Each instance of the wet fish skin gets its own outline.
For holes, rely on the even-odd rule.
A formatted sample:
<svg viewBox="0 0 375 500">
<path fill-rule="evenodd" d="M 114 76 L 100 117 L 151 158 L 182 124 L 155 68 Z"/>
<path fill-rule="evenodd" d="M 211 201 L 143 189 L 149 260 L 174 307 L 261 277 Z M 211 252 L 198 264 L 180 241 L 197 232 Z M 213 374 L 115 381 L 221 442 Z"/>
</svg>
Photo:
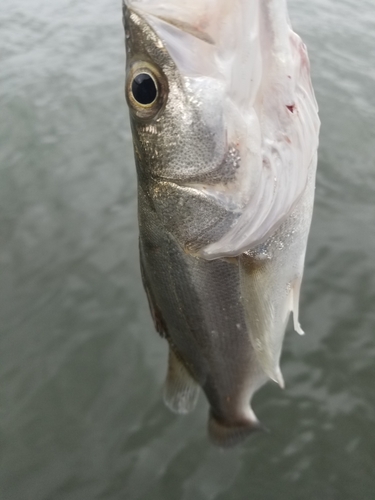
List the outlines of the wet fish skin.
<svg viewBox="0 0 375 500">
<path fill-rule="evenodd" d="M 185 386 L 179 389 L 180 384 L 167 376 L 165 403 L 173 410 L 183 414 L 194 408 L 198 386 L 205 392 L 211 408 L 210 428 L 212 440 L 222 446 L 232 445 L 260 426 L 248 403 L 251 396 L 267 379 L 257 360 L 248 335 L 243 307 L 239 307 L 240 279 L 237 265 L 221 259 L 210 261 L 198 258 L 184 251 L 171 234 L 166 232 L 154 212 L 141 201 L 139 207 L 141 264 L 144 283 L 150 299 L 154 317 L 162 317 L 163 334 L 169 342 L 170 350 L 186 369 Z M 193 404 L 183 405 L 187 398 Z M 187 397 L 180 394 L 187 393 Z"/>
<path fill-rule="evenodd" d="M 227 87 L 212 77 L 200 79 L 183 76 L 156 29 L 187 32 L 210 47 L 214 42 L 211 35 L 195 29 L 192 25 L 150 15 L 146 7 L 154 2 L 133 0 L 123 7 L 127 47 L 127 74 L 126 93 L 129 105 L 138 179 L 140 254 L 143 281 L 157 329 L 168 341 L 170 348 L 169 366 L 164 395 L 167 406 L 180 413 L 190 411 L 196 403 L 199 385 L 203 390 L 210 405 L 209 431 L 212 441 L 221 446 L 235 445 L 260 425 L 249 404 L 253 394 L 270 378 L 284 386 L 279 364 L 283 338 L 290 311 L 294 310 L 295 328 L 301 332 L 298 321 L 298 300 L 314 195 L 316 156 L 313 142 L 311 160 L 304 166 L 306 179 L 302 190 L 283 215 L 279 217 L 259 241 L 253 239 L 252 244 L 234 233 L 243 223 L 250 194 L 241 195 L 242 187 L 248 179 L 245 167 L 244 146 L 238 141 L 229 141 L 226 126 L 226 110 L 219 105 L 226 97 Z M 139 68 L 151 71 L 158 81 L 159 92 L 155 110 L 138 110 L 129 96 L 132 77 Z M 311 124 L 306 125 L 307 135 L 312 131 L 317 133 L 317 122 L 314 116 Z M 250 174 L 250 186 L 254 185 L 256 177 Z"/>
<path fill-rule="evenodd" d="M 183 170 L 180 175 L 173 174 L 173 181 L 163 171 L 165 159 L 163 154 L 154 164 L 155 151 L 165 147 L 157 141 L 164 141 L 164 121 L 168 121 L 168 117 L 162 116 L 156 126 L 155 137 L 150 135 L 148 124 L 132 121 L 133 137 L 139 184 L 139 213 L 140 251 L 143 280 L 155 321 L 162 333 L 168 340 L 173 357 L 186 369 L 185 388 L 179 390 L 174 380 L 167 377 L 166 392 L 166 402 L 170 408 L 182 413 L 191 410 L 196 401 L 198 386 L 202 387 L 210 403 L 212 439 L 222 446 L 234 444 L 244 436 L 259 426 L 258 421 L 249 406 L 250 395 L 267 380 L 259 366 L 246 329 L 244 312 L 239 302 L 240 290 L 238 266 L 223 260 L 210 261 L 197 257 L 192 251 L 186 250 L 194 241 L 196 250 L 217 239 L 231 224 L 235 216 L 193 188 L 187 187 L 182 183 L 188 181 L 206 180 L 208 170 L 206 165 L 199 165 L 188 178 Z M 131 40 L 144 40 L 153 36 L 148 27 L 137 14 L 127 10 L 125 14 L 125 26 Z M 153 53 L 153 58 L 166 74 L 174 69 L 172 61 L 167 61 L 164 53 L 157 58 Z M 218 169 L 218 165 L 210 161 L 212 172 Z M 127 63 L 132 64 L 132 46 Z M 200 136 L 199 124 L 195 136 Z M 221 165 L 222 156 L 215 162 Z M 173 139 L 176 133 L 170 133 L 169 137 Z M 210 157 L 213 148 L 208 146 Z M 147 141 L 152 141 L 152 147 L 147 145 Z M 152 160 L 152 170 L 147 168 Z M 170 365 L 169 374 L 175 370 Z M 142 58 L 148 59 L 148 51 Z M 182 215 L 175 207 L 181 207 Z M 179 123 L 179 131 L 184 124 Z"/>
</svg>

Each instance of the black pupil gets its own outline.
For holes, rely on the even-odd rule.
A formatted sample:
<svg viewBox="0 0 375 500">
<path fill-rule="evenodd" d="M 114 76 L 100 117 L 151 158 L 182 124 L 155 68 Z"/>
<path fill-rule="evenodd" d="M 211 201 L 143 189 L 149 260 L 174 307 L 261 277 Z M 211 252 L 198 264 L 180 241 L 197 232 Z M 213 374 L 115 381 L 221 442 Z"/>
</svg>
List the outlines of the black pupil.
<svg viewBox="0 0 375 500">
<path fill-rule="evenodd" d="M 133 79 L 132 86 L 132 92 L 134 97 L 137 102 L 143 105 L 148 105 L 154 102 L 156 98 L 157 94 L 157 89 L 155 83 L 153 79 L 149 74 L 145 73 L 140 73 Z"/>
</svg>

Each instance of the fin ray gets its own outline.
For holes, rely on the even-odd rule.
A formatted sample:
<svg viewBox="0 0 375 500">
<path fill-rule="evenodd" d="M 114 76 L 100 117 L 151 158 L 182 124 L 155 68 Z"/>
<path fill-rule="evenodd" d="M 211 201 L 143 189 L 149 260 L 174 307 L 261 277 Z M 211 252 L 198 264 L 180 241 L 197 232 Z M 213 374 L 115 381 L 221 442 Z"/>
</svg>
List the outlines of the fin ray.
<svg viewBox="0 0 375 500">
<path fill-rule="evenodd" d="M 246 320 L 251 342 L 253 346 L 258 360 L 262 368 L 269 378 L 275 381 L 283 389 L 285 384 L 280 370 L 279 363 L 286 324 L 289 316 L 291 300 L 290 293 L 282 292 L 282 286 L 279 286 L 277 272 L 271 259 L 258 260 L 244 253 L 240 258 L 240 274 L 242 297 L 244 305 Z"/>
<path fill-rule="evenodd" d="M 175 354 L 171 348 L 169 352 L 168 371 L 164 386 L 164 392 L 163 396 L 166 406 L 175 413 L 182 414 L 188 413 L 195 408 L 199 394 L 199 386 L 188 372 L 185 367 Z"/>
<path fill-rule="evenodd" d="M 299 320 L 299 305 L 301 285 L 302 281 L 302 277 L 298 277 L 294 282 L 293 286 L 292 287 L 292 302 L 293 320 L 294 330 L 300 335 L 304 335 L 305 333 L 301 327 Z"/>
</svg>

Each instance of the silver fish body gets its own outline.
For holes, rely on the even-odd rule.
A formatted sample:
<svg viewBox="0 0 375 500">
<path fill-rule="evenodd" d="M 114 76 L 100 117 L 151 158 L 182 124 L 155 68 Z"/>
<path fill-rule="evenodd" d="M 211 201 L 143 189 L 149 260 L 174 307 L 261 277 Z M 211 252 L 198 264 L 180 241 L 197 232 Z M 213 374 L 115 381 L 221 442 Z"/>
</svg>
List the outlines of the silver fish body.
<svg viewBox="0 0 375 500">
<path fill-rule="evenodd" d="M 124 6 L 127 58 L 126 96 L 129 104 L 138 181 L 140 252 L 142 276 L 156 328 L 168 341 L 170 350 L 168 371 L 164 392 L 165 403 L 175 412 L 184 413 L 194 408 L 201 386 L 210 404 L 209 434 L 216 445 L 227 446 L 235 444 L 260 425 L 250 405 L 251 396 L 270 378 L 283 385 L 279 362 L 284 334 L 290 311 L 294 312 L 295 329 L 302 333 L 298 321 L 298 301 L 313 204 L 319 123 L 309 77 L 308 61 L 304 47 L 289 27 L 285 4 L 281 10 L 275 0 L 234 0 L 234 11 L 222 0 L 195 0 L 189 6 L 180 1 L 128 0 Z M 218 19 L 229 19 L 223 34 L 217 29 Z M 222 42 L 222 34 L 236 41 L 230 49 Z M 244 37 L 249 29 L 245 22 L 251 18 L 254 33 Z M 235 79 L 244 77 L 245 91 Z M 276 95 L 277 102 L 273 107 L 268 98 Z M 277 23 L 286 29 L 278 34 Z M 267 37 L 267 28 L 273 29 L 272 36 Z"/>
</svg>

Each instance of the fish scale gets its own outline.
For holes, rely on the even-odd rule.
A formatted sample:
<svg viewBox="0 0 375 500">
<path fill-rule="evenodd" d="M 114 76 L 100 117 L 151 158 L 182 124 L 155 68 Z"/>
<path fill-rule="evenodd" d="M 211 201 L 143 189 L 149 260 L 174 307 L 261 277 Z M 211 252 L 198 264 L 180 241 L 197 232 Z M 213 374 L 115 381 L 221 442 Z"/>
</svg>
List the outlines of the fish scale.
<svg viewBox="0 0 375 500">
<path fill-rule="evenodd" d="M 138 179 L 138 202 L 142 277 L 156 328 L 168 341 L 170 351 L 164 397 L 167 406 L 178 413 L 186 413 L 194 408 L 200 386 L 210 405 L 209 434 L 213 442 L 221 446 L 235 445 L 260 426 L 250 404 L 253 394 L 270 378 L 283 387 L 284 383 L 279 364 L 286 325 L 292 310 L 296 332 L 302 333 L 298 318 L 298 305 L 308 235 L 313 207 L 319 124 L 305 46 L 291 28 L 285 2 L 281 0 L 235 0 L 230 4 L 222 0 L 180 1 L 127 0 L 124 5 L 127 58 L 126 95 L 129 106 Z M 138 74 L 151 90 L 148 102 L 146 90 L 138 102 L 133 83 Z"/>
<path fill-rule="evenodd" d="M 258 423 L 250 410 L 249 401 L 252 394 L 267 379 L 256 358 L 247 330 L 243 306 L 239 307 L 238 299 L 240 292 L 240 278 L 237 264 L 221 260 L 207 261 L 187 254 L 167 232 L 162 231 L 154 214 L 139 203 L 141 233 L 140 240 L 142 265 L 146 289 L 152 290 L 156 306 L 161 312 L 167 330 L 165 334 L 170 344 L 171 349 L 186 368 L 185 387 L 190 386 L 193 393 L 196 389 L 196 382 L 202 387 L 211 406 L 217 428 L 221 427 L 219 423 L 224 422 L 220 444 L 233 444 L 232 429 L 239 438 L 257 428 Z M 175 402 L 180 400 L 179 391 L 173 389 L 174 381 L 167 379 L 169 386 L 168 392 L 171 396 L 167 402 L 169 407 L 174 408 Z M 179 412 L 183 413 L 192 409 L 179 407 Z M 231 430 L 224 439 L 225 430 L 228 426 Z M 143 217 L 147 220 L 147 232 L 143 224 Z"/>
</svg>

